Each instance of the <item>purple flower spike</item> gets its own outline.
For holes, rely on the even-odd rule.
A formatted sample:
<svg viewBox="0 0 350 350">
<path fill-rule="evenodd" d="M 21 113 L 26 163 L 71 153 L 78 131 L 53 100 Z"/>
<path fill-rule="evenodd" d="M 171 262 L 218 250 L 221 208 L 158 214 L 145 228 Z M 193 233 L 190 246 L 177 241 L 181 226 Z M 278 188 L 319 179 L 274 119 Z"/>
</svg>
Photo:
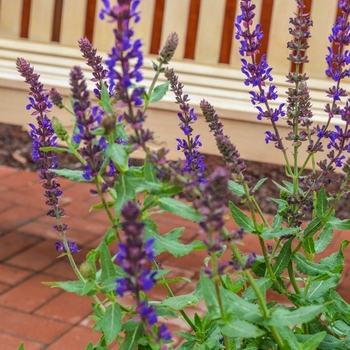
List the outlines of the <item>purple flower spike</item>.
<svg viewBox="0 0 350 350">
<path fill-rule="evenodd" d="M 18 70 L 21 75 L 30 86 L 30 95 L 29 99 L 30 103 L 27 107 L 28 110 L 33 109 L 32 115 L 36 115 L 37 125 L 30 123 L 30 135 L 33 139 L 32 146 L 32 157 L 34 162 L 38 163 L 39 169 L 39 177 L 42 182 L 42 186 L 45 191 L 46 203 L 50 208 L 46 215 L 59 219 L 65 215 L 65 210 L 59 206 L 59 198 L 62 194 L 57 175 L 49 169 L 56 169 L 58 165 L 56 154 L 52 151 L 46 152 L 41 151 L 40 147 L 57 147 L 56 136 L 51 121 L 48 117 L 47 114 L 52 106 L 45 89 L 39 80 L 39 75 L 35 73 L 33 68 L 23 58 L 17 58 L 16 65 Z M 60 223 L 53 228 L 62 234 L 68 229 L 68 225 Z"/>
<path fill-rule="evenodd" d="M 73 253 L 77 253 L 79 250 L 77 246 L 74 242 L 69 239 L 68 238 L 67 244 L 70 252 Z M 67 252 L 65 247 L 64 246 L 63 242 L 55 242 L 56 250 L 65 253 Z"/>
</svg>

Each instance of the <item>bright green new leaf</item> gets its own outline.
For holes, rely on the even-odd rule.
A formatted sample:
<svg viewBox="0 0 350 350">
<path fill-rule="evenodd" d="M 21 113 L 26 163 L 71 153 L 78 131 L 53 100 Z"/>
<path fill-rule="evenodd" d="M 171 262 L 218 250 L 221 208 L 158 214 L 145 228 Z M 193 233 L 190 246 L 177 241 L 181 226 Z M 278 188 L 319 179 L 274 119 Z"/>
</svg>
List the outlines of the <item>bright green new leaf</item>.
<svg viewBox="0 0 350 350">
<path fill-rule="evenodd" d="M 73 153 L 74 151 L 68 148 L 63 148 L 57 147 L 50 146 L 46 147 L 40 147 L 40 150 L 44 152 L 52 151 L 56 153 L 61 153 L 65 152 L 69 153 Z"/>
<path fill-rule="evenodd" d="M 238 226 L 243 228 L 245 231 L 250 233 L 255 232 L 255 228 L 253 223 L 251 219 L 241 210 L 230 201 L 229 204 L 229 208 L 232 216 L 234 220 Z"/>
<path fill-rule="evenodd" d="M 114 188 L 116 192 L 117 196 L 117 198 L 114 207 L 117 219 L 120 217 L 122 206 L 130 200 L 134 199 L 135 195 L 135 179 L 136 179 L 133 173 L 126 171 L 123 175 L 123 173 L 119 175 L 118 179 L 115 183 Z"/>
<path fill-rule="evenodd" d="M 92 342 L 89 342 L 86 347 L 85 350 L 94 350 L 94 347 Z"/>
<path fill-rule="evenodd" d="M 263 184 L 267 179 L 268 181 L 268 178 L 263 178 L 259 180 L 256 184 L 253 189 L 253 192 L 256 192 Z"/>
<path fill-rule="evenodd" d="M 119 305 L 115 303 L 113 303 L 107 307 L 103 320 L 103 323 L 102 330 L 105 336 L 106 343 L 109 344 L 117 337 L 121 329 L 121 323 L 122 317 L 121 310 Z"/>
<path fill-rule="evenodd" d="M 150 97 L 150 103 L 155 103 L 159 101 L 164 97 L 168 90 L 169 84 L 170 82 L 168 81 L 164 83 L 159 85 L 156 87 L 155 88 Z"/>
<path fill-rule="evenodd" d="M 17 350 L 24 350 L 25 348 L 24 347 L 24 343 L 21 343 Z"/>
<path fill-rule="evenodd" d="M 92 180 L 86 180 L 83 176 L 83 171 L 79 170 L 61 169 L 50 169 L 50 171 L 55 173 L 60 176 L 62 176 L 70 180 L 77 182 L 89 182 Z"/>
<path fill-rule="evenodd" d="M 306 252 L 314 254 L 316 252 L 315 249 L 314 241 L 312 236 L 307 236 L 304 241 L 303 244 L 303 246 Z"/>
</svg>

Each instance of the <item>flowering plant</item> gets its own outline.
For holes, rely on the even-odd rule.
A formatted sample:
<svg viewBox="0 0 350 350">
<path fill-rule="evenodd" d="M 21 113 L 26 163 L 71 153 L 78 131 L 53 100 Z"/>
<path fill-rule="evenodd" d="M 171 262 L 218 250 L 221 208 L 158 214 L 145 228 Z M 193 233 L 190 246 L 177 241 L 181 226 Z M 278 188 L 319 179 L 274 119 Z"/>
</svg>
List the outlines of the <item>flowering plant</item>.
<svg viewBox="0 0 350 350">
<path fill-rule="evenodd" d="M 331 241 L 334 229 L 350 230 L 350 219 L 342 220 L 335 217 L 336 204 L 350 192 L 350 160 L 346 155 L 350 150 L 350 113 L 349 98 L 343 106 L 340 99 L 348 96 L 340 84 L 349 75 L 350 52 L 344 48 L 350 44 L 350 0 L 338 1 L 342 14 L 332 28 L 326 73 L 336 84 L 326 92 L 331 102 L 324 107 L 329 119 L 326 124 L 314 126 L 306 74 L 301 74 L 301 66 L 308 62 L 306 54 L 312 23 L 302 0 L 297 0 L 297 14 L 290 20 L 292 40 L 287 44 L 295 70 L 286 76 L 290 85 L 287 101 L 276 108 L 270 107 L 271 101 L 278 98 L 277 87 L 272 84 L 273 76 L 265 55 L 258 58 L 262 30 L 259 24 L 253 29 L 254 1 L 240 1 L 241 13 L 236 20 L 236 38 L 240 43 L 244 84 L 251 87 L 250 98 L 258 112 L 257 119 L 268 119 L 272 127 L 264 139 L 283 153 L 287 174 L 292 181 L 275 184 L 280 190 L 280 197 L 275 199 L 277 210 L 272 223 L 267 220 L 255 198 L 255 194 L 266 179 L 253 184 L 245 172 L 245 163 L 227 135 L 213 106 L 206 100 L 201 101 L 200 108 L 227 166 L 206 176 L 204 158 L 200 153 L 201 139 L 193 131 L 197 117 L 174 70 L 166 66 L 172 58 L 178 42 L 177 34 L 170 34 L 154 65 L 155 76 L 150 88 L 142 87 L 142 43 L 134 37 L 132 22 L 139 22 L 138 0 L 117 0 L 113 6 L 109 0 L 103 0 L 104 7 L 99 16 L 115 23 L 115 43 L 103 67 L 102 59 L 86 38 L 79 40 L 79 47 L 93 73 L 94 92 L 99 104 L 93 105 L 81 68 L 74 66 L 70 73 L 71 107 L 65 105 L 61 95 L 53 88 L 47 93 L 33 69 L 23 58 L 17 58 L 17 69 L 30 86 L 29 109 L 33 109 L 38 124 L 30 124 L 33 141 L 33 159 L 38 163 L 50 216 L 56 218 L 55 230 L 62 236 L 55 246 L 62 256 L 68 258 L 77 276 L 76 281 L 46 283 L 73 293 L 92 297 L 94 329 L 102 334 L 98 344 L 88 343 L 86 350 L 105 349 L 116 339 L 122 349 L 172 349 L 172 335 L 162 319 L 181 317 L 192 329 L 188 332 L 175 332 L 184 339 L 178 349 L 350 349 L 350 307 L 335 290 L 344 266 L 343 251 L 350 241 L 343 241 L 338 251 L 316 262 L 317 254 L 321 253 Z M 73 256 L 80 251 L 75 243 L 67 238 L 68 225 L 64 223 L 65 210 L 58 204 L 62 193 L 58 176 L 93 183 L 101 202 L 92 209 L 104 209 L 111 223 L 98 246 L 87 254 L 85 262 L 78 269 Z M 184 153 L 184 161 L 170 162 L 166 160 L 167 149 L 151 151 L 149 146 L 154 134 L 144 126 L 148 105 L 161 99 L 170 86 L 180 110 L 178 116 L 184 137 L 178 140 L 177 149 Z M 206 250 L 208 254 L 195 289 L 190 294 L 175 296 L 170 284 L 181 280 L 181 276 L 169 279 L 156 257 L 166 250 L 176 257 L 187 255 L 196 250 Z M 161 236 L 151 215 L 166 211 L 198 223 L 204 239 L 186 245 L 178 241 L 183 229 L 177 228 Z M 73 113 L 75 123 L 73 135 L 69 135 L 59 120 L 49 118 L 47 113 L 54 105 Z M 58 169 L 56 152 L 73 153 L 82 163 L 84 170 Z M 253 252 L 244 257 L 238 247 L 243 234 L 252 235 L 260 243 L 262 256 Z M 169 296 L 160 302 L 150 301 L 147 292 L 155 285 L 163 285 Z M 329 193 L 330 174 L 338 168 L 342 169 L 337 193 Z M 207 307 L 207 313 L 189 316 L 185 310 L 203 299 Z M 229 190 L 247 204 L 249 216 L 226 198 Z M 290 304 L 266 301 L 266 293 L 271 289 L 286 297 Z M 143 166 L 131 166 L 129 160 L 136 149 L 145 151 Z M 240 229 L 229 232 L 225 225 L 225 216 L 228 211 Z M 291 131 L 285 139 L 280 135 L 278 124 L 285 119 Z M 298 166 L 300 146 L 307 143 L 307 157 L 302 167 Z M 315 153 L 324 151 L 324 142 L 328 151 L 326 159 L 316 164 Z M 129 305 L 119 302 L 123 295 L 131 295 L 134 301 Z M 160 73 L 165 75 L 167 83 L 155 86 Z M 109 247 L 117 241 L 118 251 L 111 255 Z M 336 117 L 340 125 L 331 130 L 331 121 Z M 311 222 L 303 221 L 306 212 L 311 215 Z M 223 254 L 225 250 L 231 252 L 228 262 Z M 186 202 L 173 198 L 180 193 Z M 292 153 L 288 152 L 287 142 L 291 142 Z M 66 147 L 58 146 L 58 140 L 65 143 Z"/>
</svg>

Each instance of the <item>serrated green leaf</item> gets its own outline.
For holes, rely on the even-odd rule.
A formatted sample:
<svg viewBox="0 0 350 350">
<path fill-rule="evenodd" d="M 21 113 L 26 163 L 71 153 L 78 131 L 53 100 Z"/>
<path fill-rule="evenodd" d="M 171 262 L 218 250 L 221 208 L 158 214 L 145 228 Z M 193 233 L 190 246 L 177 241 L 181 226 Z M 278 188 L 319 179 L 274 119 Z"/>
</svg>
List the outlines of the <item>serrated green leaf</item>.
<svg viewBox="0 0 350 350">
<path fill-rule="evenodd" d="M 95 287 L 95 282 L 93 281 L 88 281 L 84 282 L 80 281 L 68 281 L 64 282 L 41 282 L 45 285 L 47 285 L 53 288 L 58 287 L 68 292 L 70 292 L 83 296 L 90 295 L 94 295 L 97 289 Z"/>
<path fill-rule="evenodd" d="M 273 273 L 274 271 L 275 276 L 280 276 L 287 267 L 291 259 L 291 247 L 293 239 L 291 238 L 284 244 L 281 250 L 275 263 L 272 267 Z"/>
<path fill-rule="evenodd" d="M 164 97 L 168 90 L 169 84 L 170 82 L 168 81 L 164 83 L 159 85 L 156 87 L 155 88 L 150 97 L 150 103 L 154 103 L 159 101 Z"/>
<path fill-rule="evenodd" d="M 112 107 L 111 106 L 109 93 L 107 88 L 105 84 L 101 84 L 101 99 L 102 105 L 105 111 L 110 114 L 115 114 Z"/>
<path fill-rule="evenodd" d="M 333 228 L 327 225 L 326 226 L 322 231 L 318 237 L 315 242 L 315 249 L 316 253 L 319 253 L 323 251 L 328 245 L 332 239 L 333 235 Z"/>
<path fill-rule="evenodd" d="M 115 291 L 116 287 L 116 278 L 114 277 L 107 279 L 102 282 L 101 288 L 100 292 L 106 294 L 112 291 Z"/>
<path fill-rule="evenodd" d="M 340 278 L 341 277 L 333 276 L 326 280 L 318 281 L 317 281 L 311 284 L 311 285 L 308 290 L 308 292 L 306 296 L 307 299 L 312 300 L 316 300 L 324 296 L 328 292 L 330 288 L 332 288 L 336 286 Z"/>
<path fill-rule="evenodd" d="M 284 307 L 277 307 L 273 312 L 271 318 L 266 322 L 270 325 L 275 326 L 291 326 L 303 323 L 309 322 L 324 310 L 324 305 L 311 305 L 309 306 L 304 306 L 294 310 L 290 310 Z"/>
<path fill-rule="evenodd" d="M 121 330 L 121 323 L 122 317 L 121 310 L 119 305 L 115 303 L 113 303 L 107 307 L 103 320 L 103 324 L 102 329 L 105 336 L 105 340 L 108 346 L 118 335 Z"/>
<path fill-rule="evenodd" d="M 350 242 L 347 240 L 343 240 L 341 244 L 340 249 L 336 252 L 327 257 L 323 258 L 319 263 L 320 267 L 321 266 L 327 267 L 330 272 L 335 273 L 339 273 L 342 271 L 344 264 L 344 256 L 343 251 L 347 246 Z"/>
<path fill-rule="evenodd" d="M 89 182 L 92 180 L 86 180 L 83 176 L 83 171 L 79 170 L 61 169 L 50 169 L 50 171 L 55 173 L 60 176 L 62 176 L 70 180 L 77 182 Z"/>
<path fill-rule="evenodd" d="M 243 228 L 245 231 L 250 233 L 255 232 L 255 229 L 254 224 L 250 218 L 241 210 L 230 201 L 229 204 L 229 208 L 232 216 L 234 220 L 238 226 Z"/>
<path fill-rule="evenodd" d="M 93 210 L 100 210 L 104 209 L 104 207 L 103 203 L 99 203 L 97 204 L 96 204 L 90 207 L 89 212 Z M 108 208 L 109 208 L 113 207 L 114 203 L 114 202 L 107 201 L 106 204 Z"/>
<path fill-rule="evenodd" d="M 134 199 L 136 194 L 135 193 L 135 178 L 134 174 L 128 171 L 127 172 L 120 174 L 117 181 L 115 182 L 114 186 L 117 196 L 114 207 L 117 220 L 120 217 L 122 206 L 130 200 Z"/>
<path fill-rule="evenodd" d="M 328 268 L 326 267 L 320 266 L 320 265 L 307 260 L 306 258 L 303 254 L 297 253 L 292 256 L 292 260 L 296 265 L 297 270 L 304 274 L 311 276 L 319 276 L 325 274 L 323 273 L 328 273 Z"/>
<path fill-rule="evenodd" d="M 265 333 L 263 330 L 252 324 L 245 321 L 240 320 L 236 318 L 233 317 L 226 322 L 222 321 L 219 321 L 219 327 L 222 333 L 230 337 L 245 338 L 254 338 L 259 337 L 264 335 Z"/>
<path fill-rule="evenodd" d="M 291 350 L 301 350 L 301 349 L 297 340 L 296 336 L 291 330 L 288 326 L 278 325 L 277 330 L 278 333 L 282 339 L 286 349 Z"/>
<path fill-rule="evenodd" d="M 342 220 L 335 217 L 332 217 L 327 220 L 327 226 L 341 230 L 350 230 L 350 219 Z"/>
<path fill-rule="evenodd" d="M 117 276 L 117 274 L 111 259 L 110 253 L 107 246 L 104 242 L 101 242 L 100 248 L 101 256 L 100 254 L 101 275 L 101 281 L 109 280 L 109 279 L 118 277 Z"/>
<path fill-rule="evenodd" d="M 232 180 L 229 180 L 228 185 L 231 192 L 232 192 L 240 197 L 241 197 L 245 194 L 244 187 L 236 182 Z"/>
<path fill-rule="evenodd" d="M 322 187 L 318 194 L 316 204 L 316 216 L 322 220 L 325 216 L 327 212 L 328 208 L 328 201 L 324 186 Z"/>
<path fill-rule="evenodd" d="M 304 241 L 303 244 L 304 249 L 306 252 L 314 254 L 316 252 L 315 249 L 314 241 L 312 236 L 307 236 Z"/>
<path fill-rule="evenodd" d="M 329 334 L 327 334 L 324 339 L 319 345 L 317 349 L 320 350 L 339 350 L 348 349 L 350 348 L 346 345 L 349 345 L 349 341 L 347 340 L 341 340 Z"/>
<path fill-rule="evenodd" d="M 191 220 L 196 222 L 200 222 L 202 217 L 200 213 L 199 213 L 192 207 L 176 200 L 172 198 L 160 198 L 157 203 L 161 208 L 167 211 L 183 218 Z"/>
<path fill-rule="evenodd" d="M 263 178 L 259 180 L 256 184 L 253 189 L 253 192 L 256 192 L 263 184 L 267 179 L 268 181 L 268 178 Z"/>
<path fill-rule="evenodd" d="M 154 247 L 156 256 L 160 254 L 165 251 L 168 252 L 176 257 L 187 255 L 193 250 L 198 247 L 198 243 L 199 242 L 195 241 L 190 244 L 186 245 L 182 243 L 178 240 L 184 230 L 184 227 L 176 228 L 164 235 L 159 235 L 158 231 L 157 226 L 153 221 L 149 220 L 145 220 L 145 226 L 144 230 L 146 238 L 147 239 L 154 237 L 155 239 Z"/>
<path fill-rule="evenodd" d="M 294 228 L 274 227 L 272 228 L 264 228 L 262 232 L 259 236 L 265 239 L 272 239 L 277 238 L 282 236 L 293 235 L 297 234 L 300 230 L 299 228 Z"/>
<path fill-rule="evenodd" d="M 110 158 L 117 169 L 120 173 L 125 173 L 128 169 L 128 154 L 127 154 L 125 146 L 121 144 L 113 143 L 115 144 L 109 144 L 106 149 L 106 154 L 108 158 Z"/>
<path fill-rule="evenodd" d="M 146 160 L 143 167 L 145 181 L 157 183 L 159 182 L 156 175 L 155 165 L 151 163 Z"/>
</svg>

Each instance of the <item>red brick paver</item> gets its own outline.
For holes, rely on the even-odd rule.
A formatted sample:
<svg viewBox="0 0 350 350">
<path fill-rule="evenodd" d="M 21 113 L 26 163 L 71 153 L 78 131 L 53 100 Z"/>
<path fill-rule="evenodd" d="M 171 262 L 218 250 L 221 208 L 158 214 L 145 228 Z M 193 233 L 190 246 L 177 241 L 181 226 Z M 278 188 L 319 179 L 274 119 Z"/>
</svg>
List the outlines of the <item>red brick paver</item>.
<svg viewBox="0 0 350 350">
<path fill-rule="evenodd" d="M 58 349 L 83 350 L 90 339 L 95 342 L 99 339 L 99 334 L 92 331 L 93 321 L 87 317 L 90 313 L 92 299 L 86 297 L 82 298 L 42 284 L 43 281 L 59 281 L 76 279 L 67 259 L 57 259 L 58 254 L 55 250 L 55 241 L 59 240 L 58 234 L 52 229 L 53 221 L 46 216 L 46 208 L 37 174 L 0 166 L 0 350 L 16 350 L 22 341 L 26 350 L 54 350 Z M 81 250 L 76 259 L 78 266 L 83 262 L 88 251 L 97 245 L 110 225 L 106 216 L 102 211 L 88 212 L 91 206 L 98 203 L 98 199 L 89 193 L 90 185 L 85 183 L 77 184 L 62 179 L 62 187 L 64 194 L 62 200 L 67 212 L 67 222 L 70 226 L 69 235 L 79 246 Z M 162 264 L 164 268 L 172 270 L 166 277 L 171 278 L 181 276 L 191 280 L 177 282 L 169 285 L 176 295 L 183 295 L 192 292 L 199 275 L 199 269 L 203 267 L 207 253 L 203 251 L 194 251 L 190 256 L 182 257 L 178 259 L 167 253 L 163 253 L 157 258 Z M 156 222 L 161 235 L 177 227 L 185 228 L 180 240 L 185 243 L 204 239 L 198 233 L 197 224 L 177 218 L 172 214 L 150 216 Z M 350 262 L 350 256 L 348 248 L 345 252 L 346 260 L 346 270 L 337 291 L 350 303 L 350 273 L 347 269 Z M 239 248 L 244 254 L 255 250 L 259 255 L 261 251 L 257 238 L 247 234 Z M 349 232 L 336 230 L 334 243 L 322 254 L 327 255 L 338 250 L 341 241 L 349 238 Z M 171 330 L 189 330 L 188 326 L 180 318 L 165 321 Z M 148 293 L 150 300 L 159 300 L 166 296 L 163 286 L 157 286 Z M 190 316 L 203 313 L 205 304 L 202 302 L 188 310 Z M 269 295 L 269 300 L 282 300 L 280 295 L 276 293 Z M 127 296 L 122 300 L 127 306 L 132 303 L 131 296 Z M 231 229 L 237 227 L 231 220 L 227 225 Z M 119 348 L 114 342 L 112 349 Z"/>
</svg>

